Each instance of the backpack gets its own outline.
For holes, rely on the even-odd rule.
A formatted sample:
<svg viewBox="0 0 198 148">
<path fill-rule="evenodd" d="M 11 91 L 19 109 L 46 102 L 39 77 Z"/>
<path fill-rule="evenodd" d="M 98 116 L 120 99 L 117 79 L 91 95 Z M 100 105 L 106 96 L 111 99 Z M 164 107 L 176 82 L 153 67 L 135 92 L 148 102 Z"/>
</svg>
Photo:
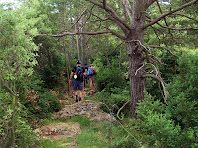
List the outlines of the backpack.
<svg viewBox="0 0 198 148">
<path fill-rule="evenodd" d="M 75 79 L 80 80 L 82 77 L 82 66 L 77 66 L 76 69 L 76 74 L 75 75 L 77 76 L 74 76 Z"/>
<path fill-rule="evenodd" d="M 86 74 L 87 74 L 87 76 L 91 75 L 91 70 L 89 68 Z"/>
<path fill-rule="evenodd" d="M 96 73 L 96 71 L 94 67 L 90 67 L 89 69 L 91 72 L 90 76 L 97 74 Z"/>
</svg>

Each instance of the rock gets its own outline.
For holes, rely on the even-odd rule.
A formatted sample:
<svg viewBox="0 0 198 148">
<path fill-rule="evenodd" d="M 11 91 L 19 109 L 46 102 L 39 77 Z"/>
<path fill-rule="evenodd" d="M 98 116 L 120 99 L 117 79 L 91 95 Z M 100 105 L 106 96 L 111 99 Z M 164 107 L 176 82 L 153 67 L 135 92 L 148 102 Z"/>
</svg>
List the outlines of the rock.
<svg viewBox="0 0 198 148">
<path fill-rule="evenodd" d="M 80 124 L 78 123 L 66 122 L 68 123 L 60 123 L 44 126 L 33 131 L 39 134 L 41 138 L 54 140 L 63 139 L 70 137 L 74 137 L 81 133 Z"/>
<path fill-rule="evenodd" d="M 90 118 L 90 120 L 101 121 L 105 120 L 111 122 L 113 122 L 117 120 L 112 116 L 111 115 L 106 113 L 101 110 L 99 104 L 93 101 L 87 100 L 76 103 L 72 105 L 65 105 L 65 107 L 60 111 L 56 113 L 54 113 L 53 118 L 54 119 L 66 117 L 71 117 L 79 115 L 81 115 L 85 117 Z"/>
</svg>

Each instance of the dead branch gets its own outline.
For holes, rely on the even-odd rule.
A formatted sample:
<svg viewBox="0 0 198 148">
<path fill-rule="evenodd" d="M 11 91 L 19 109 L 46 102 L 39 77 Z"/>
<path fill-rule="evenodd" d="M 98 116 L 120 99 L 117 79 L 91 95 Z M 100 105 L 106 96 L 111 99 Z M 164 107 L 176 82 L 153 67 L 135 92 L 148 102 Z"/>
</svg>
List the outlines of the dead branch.
<svg viewBox="0 0 198 148">
<path fill-rule="evenodd" d="M 198 20 L 195 19 L 188 16 L 184 14 L 178 13 L 174 13 L 171 15 L 177 15 L 185 17 L 198 23 Z"/>
<path fill-rule="evenodd" d="M 183 28 L 177 28 L 166 26 L 161 25 L 159 22 L 156 22 L 156 25 L 157 23 L 160 27 L 169 29 L 174 30 L 198 30 L 198 28 L 189 27 Z"/>
<path fill-rule="evenodd" d="M 172 52 L 172 51 L 167 48 L 159 46 L 153 45 L 148 46 L 151 48 L 158 48 L 166 50 L 172 55 L 176 57 L 179 57 L 177 55 Z"/>
<path fill-rule="evenodd" d="M 104 3 L 100 3 L 94 0 L 85 0 L 88 1 L 93 4 L 98 6 L 99 7 L 103 9 L 109 14 L 116 20 L 120 23 L 116 23 L 120 26 L 120 24 L 124 25 L 128 30 L 131 30 L 130 26 L 123 20 L 119 17 L 117 13 L 110 7 L 106 6 L 104 9 L 103 4 Z"/>
<path fill-rule="evenodd" d="M 187 7 L 191 5 L 192 5 L 198 1 L 198 0 L 193 0 L 189 2 L 174 10 L 170 11 L 166 13 L 164 13 L 159 17 L 155 19 L 151 22 L 145 25 L 144 28 L 145 29 L 150 26 L 158 22 L 162 19 L 169 15 L 170 15 Z"/>
<path fill-rule="evenodd" d="M 157 76 L 152 74 L 149 74 L 142 76 L 146 78 L 149 77 L 154 78 L 158 80 L 160 82 L 161 82 L 163 88 L 164 96 L 163 94 L 164 100 L 164 101 L 167 105 L 167 97 L 168 93 L 165 86 L 166 85 L 162 78 L 159 76 Z"/>
<path fill-rule="evenodd" d="M 123 0 L 123 4 L 124 8 L 128 15 L 130 20 L 131 23 L 132 21 L 132 8 L 129 1 L 127 0 Z"/>
<path fill-rule="evenodd" d="M 91 10 L 87 9 L 89 12 L 91 14 L 99 19 L 103 21 L 108 20 L 110 18 L 106 18 L 104 19 L 93 13 Z"/>
<path fill-rule="evenodd" d="M 163 14 L 162 10 L 158 1 L 156 1 L 156 2 L 161 14 Z M 166 18 L 163 18 L 166 25 L 167 26 L 169 26 L 166 20 Z M 173 36 L 169 28 L 168 31 L 169 33 L 172 37 L 173 39 Z"/>
<path fill-rule="evenodd" d="M 116 36 L 121 39 L 123 40 L 127 39 L 125 37 L 112 30 L 107 27 L 103 25 L 102 26 L 108 30 L 108 33 L 109 31 L 112 35 Z"/>
<path fill-rule="evenodd" d="M 148 7 L 154 3 L 154 2 L 158 0 L 147 0 L 147 7 Z"/>
<path fill-rule="evenodd" d="M 117 115 L 117 117 L 120 121 L 121 119 L 119 116 L 121 110 L 130 102 L 132 101 L 130 100 L 129 100 L 118 110 Z"/>
<path fill-rule="evenodd" d="M 52 34 L 40 34 L 36 36 L 44 36 L 57 37 L 61 37 L 69 35 L 79 35 L 83 34 L 88 35 L 93 35 L 106 34 L 110 33 L 114 34 L 112 32 L 108 31 L 103 31 L 99 32 L 75 32 L 77 33 L 68 32 L 61 34 L 54 35 Z"/>
<path fill-rule="evenodd" d="M 135 75 L 136 76 L 138 71 L 143 68 L 145 64 L 143 62 L 143 65 L 141 67 L 136 70 Z"/>
<path fill-rule="evenodd" d="M 83 14 L 87 11 L 87 7 L 80 15 L 78 19 L 76 21 L 71 27 L 69 30 L 70 30 L 77 24 L 75 23 L 79 23 L 77 22 L 81 19 L 82 15 L 85 15 Z"/>
<path fill-rule="evenodd" d="M 103 7 L 105 10 L 106 6 L 106 0 L 103 0 Z"/>
</svg>

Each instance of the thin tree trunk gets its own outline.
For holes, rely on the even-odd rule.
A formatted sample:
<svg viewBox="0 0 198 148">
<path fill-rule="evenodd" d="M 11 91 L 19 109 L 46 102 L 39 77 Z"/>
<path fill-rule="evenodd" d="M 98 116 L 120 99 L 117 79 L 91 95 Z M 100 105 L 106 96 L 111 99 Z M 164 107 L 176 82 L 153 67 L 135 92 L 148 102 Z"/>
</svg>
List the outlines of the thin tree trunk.
<svg viewBox="0 0 198 148">
<path fill-rule="evenodd" d="M 70 92 L 70 88 L 69 79 L 70 79 L 69 74 L 69 70 L 68 66 L 69 68 L 67 60 L 67 54 L 65 42 L 64 37 L 63 39 L 64 53 L 65 59 L 65 63 L 67 76 L 68 86 L 68 92 Z"/>
<path fill-rule="evenodd" d="M 16 95 L 11 94 L 12 100 L 11 108 L 13 112 L 11 118 L 10 123 L 9 121 L 9 126 L 10 128 L 8 132 L 9 133 L 9 137 L 8 142 L 6 146 L 7 147 L 15 147 L 15 115 L 17 111 L 16 112 L 16 107 L 18 99 Z M 10 88 L 14 93 L 15 94 L 16 94 L 15 91 L 16 93 L 15 88 L 16 90 L 15 86 L 15 82 L 13 82 L 13 86 L 10 87 Z"/>
<path fill-rule="evenodd" d="M 105 49 L 106 53 L 106 58 L 108 66 L 110 66 L 110 62 L 108 56 L 108 38 L 109 37 L 105 36 L 106 40 L 106 51 Z"/>
<path fill-rule="evenodd" d="M 71 46 L 72 54 L 72 58 L 74 58 L 74 35 L 72 35 L 71 40 Z"/>
<path fill-rule="evenodd" d="M 80 60 L 80 55 L 79 42 L 79 37 L 80 36 L 76 35 L 76 42 L 78 55 L 78 60 Z M 76 23 L 75 26 L 75 32 L 78 32 L 78 23 Z M 77 19 L 77 17 L 75 17 L 75 22 Z"/>
<path fill-rule="evenodd" d="M 85 63 L 85 37 L 82 33 L 81 38 L 81 52 L 82 58 L 81 56 L 82 61 L 82 65 L 86 64 Z M 84 20 L 83 15 L 81 18 L 82 22 L 81 20 L 82 26 L 82 32 L 84 32 L 84 25 L 83 27 Z"/>
</svg>

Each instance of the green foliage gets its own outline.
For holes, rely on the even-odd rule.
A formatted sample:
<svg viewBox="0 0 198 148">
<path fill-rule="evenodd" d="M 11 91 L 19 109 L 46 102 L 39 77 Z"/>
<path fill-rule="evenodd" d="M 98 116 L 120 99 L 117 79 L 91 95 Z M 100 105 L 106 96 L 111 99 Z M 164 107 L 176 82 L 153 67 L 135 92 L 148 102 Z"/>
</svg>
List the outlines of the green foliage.
<svg viewBox="0 0 198 148">
<path fill-rule="evenodd" d="M 198 109 L 197 111 L 198 102 L 197 97 L 198 99 L 198 82 L 198 68 L 197 64 L 198 60 L 198 50 L 188 50 L 188 52 L 184 52 L 182 56 L 178 59 L 178 65 L 177 69 L 179 74 L 174 77 L 174 81 L 168 85 L 168 89 L 170 94 L 169 103 L 168 107 L 167 107 L 172 119 L 175 120 L 176 124 L 179 124 L 183 130 L 182 136 L 183 135 L 186 139 L 186 145 L 188 144 L 196 147 L 198 144 L 196 136 L 197 135 L 198 115 Z"/>
<path fill-rule="evenodd" d="M 15 122 L 15 128 L 16 126 L 15 134 L 16 138 L 15 143 L 18 147 L 25 147 L 27 148 L 32 147 L 36 147 L 37 142 L 38 144 L 38 139 L 37 139 L 35 134 L 34 134 L 32 129 L 26 120 L 27 116 L 27 110 L 21 104 L 20 106 L 16 108 L 17 112 L 14 118 Z M 6 147 L 6 145 L 8 141 L 8 132 L 10 128 L 10 121 L 12 117 L 13 111 L 10 106 L 12 101 L 12 98 L 9 93 L 4 93 L 6 92 L 2 91 L 0 93 L 0 134 L 0 147 Z"/>
<path fill-rule="evenodd" d="M 105 140 L 101 138 L 103 138 L 101 134 L 99 133 L 101 132 L 96 133 L 98 132 L 94 132 L 94 130 L 90 129 L 86 129 L 88 130 L 83 130 L 81 135 L 79 135 L 77 139 L 77 143 L 79 144 L 79 147 L 93 147 L 102 148 L 107 147 L 107 145 L 105 141 L 102 140 Z"/>
<path fill-rule="evenodd" d="M 112 88 L 117 87 L 122 87 L 123 83 L 122 77 L 122 73 L 120 73 L 120 71 L 117 67 L 113 67 L 113 65 L 111 68 L 105 67 L 102 69 L 100 69 L 99 73 L 97 75 L 97 81 L 96 79 L 98 89 L 100 90 L 104 89 L 109 92 L 110 92 Z"/>
<path fill-rule="evenodd" d="M 181 132 L 181 128 L 179 125 L 175 125 L 174 121 L 170 119 L 170 115 L 166 112 L 166 106 L 158 101 L 154 101 L 151 96 L 147 96 L 144 101 L 140 102 L 138 108 L 137 113 L 139 118 L 138 123 L 137 129 L 142 131 L 142 134 L 145 135 L 142 140 L 150 147 L 154 147 L 154 145 L 157 147 L 177 147 L 181 146 L 182 142 L 182 138 L 180 134 Z"/>
<path fill-rule="evenodd" d="M 115 113 L 128 101 L 130 97 L 129 92 L 129 90 L 118 88 L 111 88 L 111 93 L 104 91 L 106 90 L 97 93 L 99 94 L 97 95 L 100 100 L 100 102 L 102 102 L 100 106 L 101 106 L 101 110 L 102 108 L 105 112 L 109 113 L 110 112 L 109 109 L 112 111 L 112 108 L 114 113 L 115 111 Z M 129 104 L 122 110 L 122 114 L 125 115 L 130 115 L 130 106 Z"/>
<path fill-rule="evenodd" d="M 81 125 L 80 126 L 84 128 L 85 127 L 89 127 L 91 122 L 90 119 L 82 116 L 76 116 L 74 117 L 69 121 L 73 122 L 77 122 Z"/>
<path fill-rule="evenodd" d="M 44 81 L 44 87 L 51 89 L 57 88 L 61 88 L 65 85 L 63 81 L 60 77 L 61 71 L 62 73 L 65 69 L 65 64 L 64 57 L 60 54 L 54 49 L 50 49 L 52 50 L 49 50 L 48 61 L 43 69 L 40 69 L 39 72 L 42 76 L 42 80 Z"/>
<path fill-rule="evenodd" d="M 52 143 L 52 141 L 48 139 L 45 139 L 41 140 L 41 144 L 40 142 L 41 147 L 39 148 L 63 148 L 59 145 L 61 144 L 57 141 L 53 141 Z"/>
<path fill-rule="evenodd" d="M 57 98 L 57 95 L 54 94 L 50 91 L 45 88 L 43 88 L 44 85 L 42 79 L 41 81 L 41 76 L 40 76 L 35 73 L 24 83 L 21 83 L 23 88 L 22 89 L 20 95 L 20 100 L 22 104 L 26 107 L 30 114 L 38 118 L 44 118 L 49 117 L 52 112 L 60 110 L 60 104 Z M 26 93 L 21 93 L 24 92 Z"/>
</svg>

